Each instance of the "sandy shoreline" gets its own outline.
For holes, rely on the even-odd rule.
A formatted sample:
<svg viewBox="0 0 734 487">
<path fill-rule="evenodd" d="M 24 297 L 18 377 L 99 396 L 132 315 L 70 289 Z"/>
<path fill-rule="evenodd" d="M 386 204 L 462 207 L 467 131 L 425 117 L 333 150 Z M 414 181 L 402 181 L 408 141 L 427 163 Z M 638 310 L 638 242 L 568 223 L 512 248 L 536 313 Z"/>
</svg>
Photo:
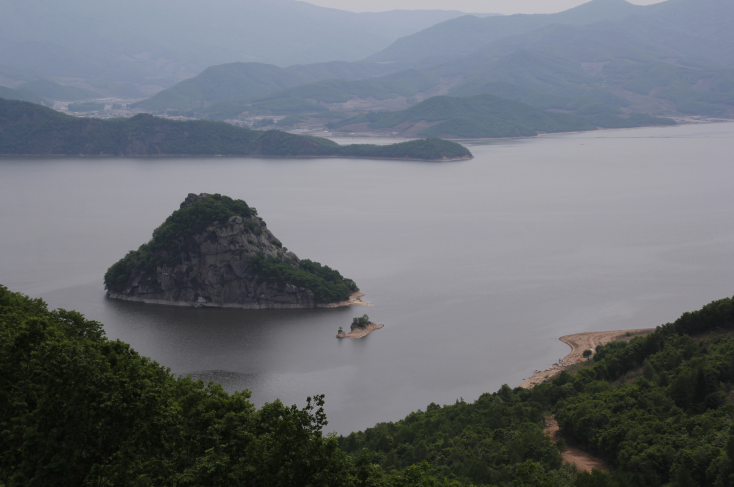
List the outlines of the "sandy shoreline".
<svg viewBox="0 0 734 487">
<path fill-rule="evenodd" d="M 565 369 L 581 360 L 585 360 L 582 356 L 583 350 L 590 350 L 594 353 L 596 346 L 603 345 L 627 334 L 635 335 L 648 332 L 652 332 L 656 329 L 638 329 L 579 333 L 560 337 L 559 340 L 570 346 L 572 350 L 563 360 L 542 371 L 536 371 L 531 377 L 524 380 L 520 387 L 529 389 L 540 383 L 546 382 Z"/>
<path fill-rule="evenodd" d="M 370 307 L 373 305 L 370 303 L 362 300 L 361 297 L 366 295 L 362 291 L 357 291 L 351 295 L 347 301 L 340 302 L 321 305 L 317 305 L 318 308 L 332 308 L 348 306 L 366 306 Z"/>
<path fill-rule="evenodd" d="M 343 331 L 339 332 L 336 337 L 339 338 L 362 338 L 375 330 L 383 328 L 385 324 L 378 324 L 371 322 L 364 328 L 356 328 L 348 333 L 348 334 Z"/>
<path fill-rule="evenodd" d="M 340 302 L 324 304 L 317 304 L 313 307 L 300 305 L 284 304 L 279 303 L 265 306 L 255 303 L 244 304 L 234 303 L 221 303 L 182 301 L 172 301 L 149 299 L 121 294 L 108 292 L 107 290 L 106 296 L 110 299 L 115 299 L 127 301 L 168 306 L 210 308 L 260 309 L 302 309 L 325 308 L 333 308 L 351 306 L 372 306 L 372 304 L 361 299 L 365 294 L 360 291 L 353 293 L 348 300 Z"/>
</svg>

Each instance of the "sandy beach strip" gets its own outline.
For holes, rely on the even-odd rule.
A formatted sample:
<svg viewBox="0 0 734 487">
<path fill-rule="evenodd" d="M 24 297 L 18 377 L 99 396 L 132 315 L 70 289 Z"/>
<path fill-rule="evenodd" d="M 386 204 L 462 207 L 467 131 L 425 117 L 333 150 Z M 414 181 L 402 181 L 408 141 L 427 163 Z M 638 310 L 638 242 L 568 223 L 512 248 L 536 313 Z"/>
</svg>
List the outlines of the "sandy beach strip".
<svg viewBox="0 0 734 487">
<path fill-rule="evenodd" d="M 374 306 L 370 303 L 362 300 L 361 297 L 366 295 L 362 291 L 357 291 L 351 295 L 347 301 L 326 304 L 322 305 L 318 305 L 317 307 L 322 308 L 334 308 L 348 306 L 367 306 L 369 307 Z"/>
<path fill-rule="evenodd" d="M 570 346 L 572 350 L 563 360 L 542 371 L 537 371 L 529 378 L 524 381 L 520 386 L 524 388 L 531 388 L 538 384 L 548 381 L 565 369 L 581 360 L 587 360 L 582 357 L 583 351 L 590 350 L 594 353 L 597 346 L 604 345 L 628 334 L 635 335 L 654 332 L 654 328 L 648 329 L 637 329 L 596 332 L 588 332 L 563 336 L 558 339 Z"/>
<path fill-rule="evenodd" d="M 371 322 L 364 328 L 356 328 L 349 333 L 341 332 L 337 334 L 337 338 L 362 338 L 372 332 L 376 330 L 384 327 L 384 324 L 378 324 Z"/>
</svg>

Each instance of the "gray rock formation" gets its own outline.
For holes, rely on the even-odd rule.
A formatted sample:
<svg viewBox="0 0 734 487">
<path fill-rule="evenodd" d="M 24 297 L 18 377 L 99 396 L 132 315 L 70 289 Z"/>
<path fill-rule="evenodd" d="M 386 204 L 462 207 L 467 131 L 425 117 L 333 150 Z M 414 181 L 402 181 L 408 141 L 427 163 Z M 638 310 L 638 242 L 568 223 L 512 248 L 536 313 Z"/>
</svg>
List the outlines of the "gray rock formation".
<svg viewBox="0 0 734 487">
<path fill-rule="evenodd" d="M 142 272 L 135 276 L 130 286 L 122 292 L 108 292 L 108 296 L 112 298 L 150 303 L 189 306 L 233 307 L 258 309 L 275 308 L 312 308 L 333 305 L 320 305 L 315 302 L 314 295 L 310 290 L 292 285 L 279 285 L 262 281 L 252 268 L 252 260 L 260 251 L 267 257 L 278 257 L 297 265 L 300 261 L 294 253 L 285 251 L 261 218 L 254 216 L 248 217 L 234 216 L 223 222 L 215 222 L 202 233 L 193 236 L 194 243 L 181 255 L 181 262 L 175 265 L 163 265 L 157 267 L 155 274 Z M 181 205 L 181 209 L 207 198 L 207 194 L 196 195 L 191 193 Z"/>
</svg>

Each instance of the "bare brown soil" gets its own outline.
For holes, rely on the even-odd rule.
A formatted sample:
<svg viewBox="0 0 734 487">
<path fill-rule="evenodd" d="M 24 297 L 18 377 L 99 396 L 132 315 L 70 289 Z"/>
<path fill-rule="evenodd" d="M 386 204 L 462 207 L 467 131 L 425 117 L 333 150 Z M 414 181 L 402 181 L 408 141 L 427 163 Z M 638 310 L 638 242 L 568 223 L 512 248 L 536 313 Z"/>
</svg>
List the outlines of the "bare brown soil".
<svg viewBox="0 0 734 487">
<path fill-rule="evenodd" d="M 591 472 L 595 468 L 608 472 L 609 469 L 605 462 L 572 445 L 565 439 L 567 450 L 562 454 L 564 462 L 571 464 L 575 464 L 577 468 L 581 471 Z M 545 431 L 554 442 L 563 437 L 557 422 L 553 416 L 545 417 Z"/>
</svg>

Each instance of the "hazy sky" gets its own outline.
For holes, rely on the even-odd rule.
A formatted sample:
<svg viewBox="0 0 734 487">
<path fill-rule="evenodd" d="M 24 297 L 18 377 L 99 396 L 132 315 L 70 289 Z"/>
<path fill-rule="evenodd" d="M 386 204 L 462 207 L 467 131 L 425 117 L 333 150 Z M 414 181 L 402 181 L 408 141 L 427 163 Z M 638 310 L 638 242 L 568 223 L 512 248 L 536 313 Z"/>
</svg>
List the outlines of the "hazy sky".
<svg viewBox="0 0 734 487">
<path fill-rule="evenodd" d="M 516 13 L 551 13 L 565 10 L 587 2 L 589 0 L 308 0 L 308 3 L 323 6 L 358 12 L 373 11 L 383 11 L 397 9 L 431 9 L 458 10 L 468 12 L 477 12 L 511 14 Z M 660 2 L 662 0 L 627 0 L 631 3 L 641 5 L 647 5 Z"/>
</svg>

